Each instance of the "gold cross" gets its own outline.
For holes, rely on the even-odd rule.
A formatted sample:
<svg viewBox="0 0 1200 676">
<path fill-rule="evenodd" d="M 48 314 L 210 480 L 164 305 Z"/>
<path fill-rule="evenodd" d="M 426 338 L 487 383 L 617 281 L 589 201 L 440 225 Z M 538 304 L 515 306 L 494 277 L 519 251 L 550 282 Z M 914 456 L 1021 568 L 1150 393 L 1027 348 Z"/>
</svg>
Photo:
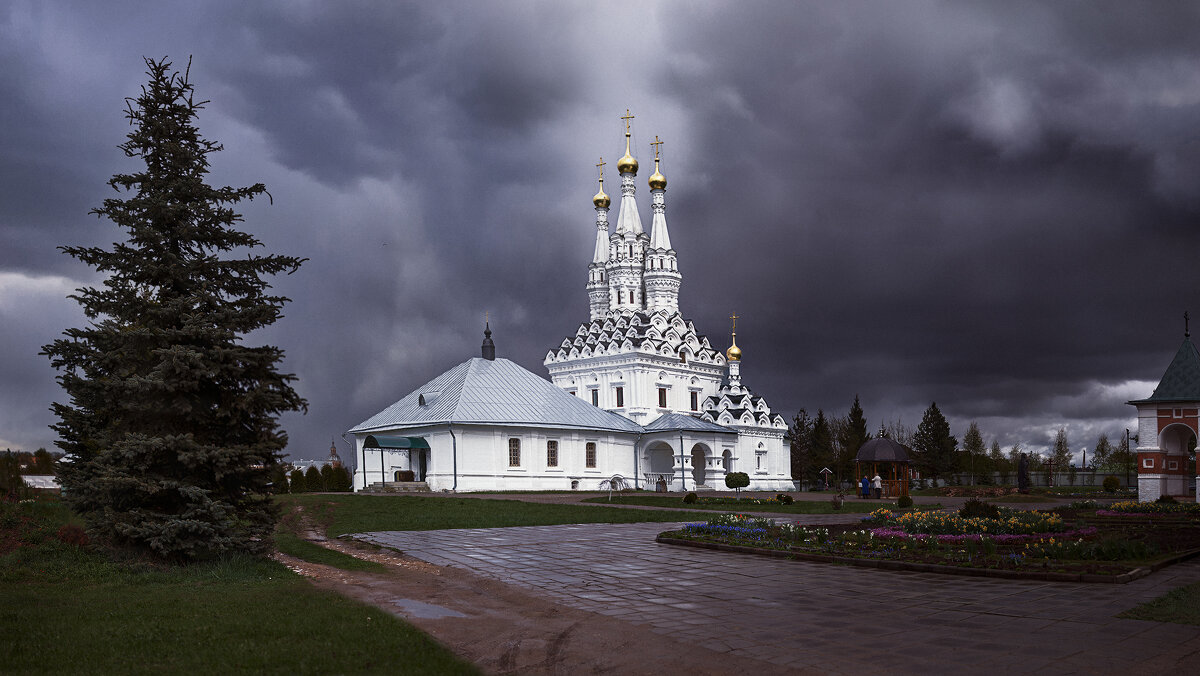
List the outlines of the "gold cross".
<svg viewBox="0 0 1200 676">
<path fill-rule="evenodd" d="M 630 125 L 629 120 L 634 119 L 634 117 L 627 108 L 626 114 L 619 119 L 625 120 L 626 134 L 628 135 L 630 132 Z"/>
<path fill-rule="evenodd" d="M 650 143 L 654 148 L 655 156 L 655 161 L 659 160 L 660 147 L 663 143 L 656 134 L 655 141 Z"/>
<path fill-rule="evenodd" d="M 599 177 L 600 182 L 603 183 L 603 168 L 606 164 L 600 156 L 600 161 L 595 165 L 598 167 L 600 176 Z"/>
<path fill-rule="evenodd" d="M 731 315 L 730 319 L 732 320 L 732 331 L 736 333 L 736 319 L 740 318 L 739 317 L 736 313 Z"/>
</svg>

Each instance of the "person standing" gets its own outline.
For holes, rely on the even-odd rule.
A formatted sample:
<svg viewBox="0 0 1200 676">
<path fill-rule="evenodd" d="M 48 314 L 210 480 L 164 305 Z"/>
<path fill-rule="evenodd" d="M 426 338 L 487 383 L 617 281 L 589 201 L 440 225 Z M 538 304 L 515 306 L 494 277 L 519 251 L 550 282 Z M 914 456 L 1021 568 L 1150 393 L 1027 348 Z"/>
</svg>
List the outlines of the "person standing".
<svg viewBox="0 0 1200 676">
<path fill-rule="evenodd" d="M 869 498 L 869 491 L 870 483 L 868 478 L 864 473 L 861 483 L 861 495 L 863 499 Z"/>
<path fill-rule="evenodd" d="M 882 480 L 879 474 L 877 472 L 872 479 L 872 485 L 875 499 L 881 499 L 882 495 Z"/>
</svg>

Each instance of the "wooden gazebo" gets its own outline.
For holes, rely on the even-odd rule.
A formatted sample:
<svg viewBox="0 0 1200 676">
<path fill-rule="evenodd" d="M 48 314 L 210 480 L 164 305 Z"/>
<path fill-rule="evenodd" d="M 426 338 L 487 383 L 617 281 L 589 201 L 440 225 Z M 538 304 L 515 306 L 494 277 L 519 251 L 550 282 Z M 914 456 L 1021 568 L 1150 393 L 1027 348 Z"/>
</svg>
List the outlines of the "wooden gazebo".
<svg viewBox="0 0 1200 676">
<path fill-rule="evenodd" d="M 905 446 L 889 438 L 881 437 L 866 442 L 858 451 L 855 462 L 855 477 L 879 474 L 883 480 L 883 497 L 909 496 L 910 470 L 910 462 L 908 452 Z"/>
</svg>

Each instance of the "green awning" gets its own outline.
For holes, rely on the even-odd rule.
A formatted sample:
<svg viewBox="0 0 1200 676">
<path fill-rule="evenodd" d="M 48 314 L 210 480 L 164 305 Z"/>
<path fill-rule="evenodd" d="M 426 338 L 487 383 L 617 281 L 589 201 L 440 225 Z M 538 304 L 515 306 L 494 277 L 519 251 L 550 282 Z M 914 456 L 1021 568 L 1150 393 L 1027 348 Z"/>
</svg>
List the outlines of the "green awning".
<svg viewBox="0 0 1200 676">
<path fill-rule="evenodd" d="M 365 440 L 364 444 L 364 448 L 376 449 L 428 449 L 430 448 L 426 440 L 421 437 L 411 437 L 380 435 L 368 435 Z"/>
</svg>

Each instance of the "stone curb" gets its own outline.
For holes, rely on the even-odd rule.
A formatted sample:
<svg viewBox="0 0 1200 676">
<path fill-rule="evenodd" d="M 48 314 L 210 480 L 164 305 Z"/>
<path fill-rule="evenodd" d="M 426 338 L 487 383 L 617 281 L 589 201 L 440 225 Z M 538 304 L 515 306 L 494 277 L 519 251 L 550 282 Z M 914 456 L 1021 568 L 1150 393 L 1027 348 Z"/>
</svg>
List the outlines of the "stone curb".
<svg viewBox="0 0 1200 676">
<path fill-rule="evenodd" d="M 863 559 L 848 557 L 769 549 L 668 537 L 659 534 L 654 541 L 663 544 L 758 555 L 803 561 L 823 563 L 832 563 L 887 570 L 947 574 L 965 576 L 1062 582 L 1123 584 L 1139 579 L 1168 566 L 1200 555 L 1200 549 L 1187 551 L 1171 556 L 1148 567 L 1140 567 L 1120 575 L 998 570 L 890 560 Z"/>
</svg>

